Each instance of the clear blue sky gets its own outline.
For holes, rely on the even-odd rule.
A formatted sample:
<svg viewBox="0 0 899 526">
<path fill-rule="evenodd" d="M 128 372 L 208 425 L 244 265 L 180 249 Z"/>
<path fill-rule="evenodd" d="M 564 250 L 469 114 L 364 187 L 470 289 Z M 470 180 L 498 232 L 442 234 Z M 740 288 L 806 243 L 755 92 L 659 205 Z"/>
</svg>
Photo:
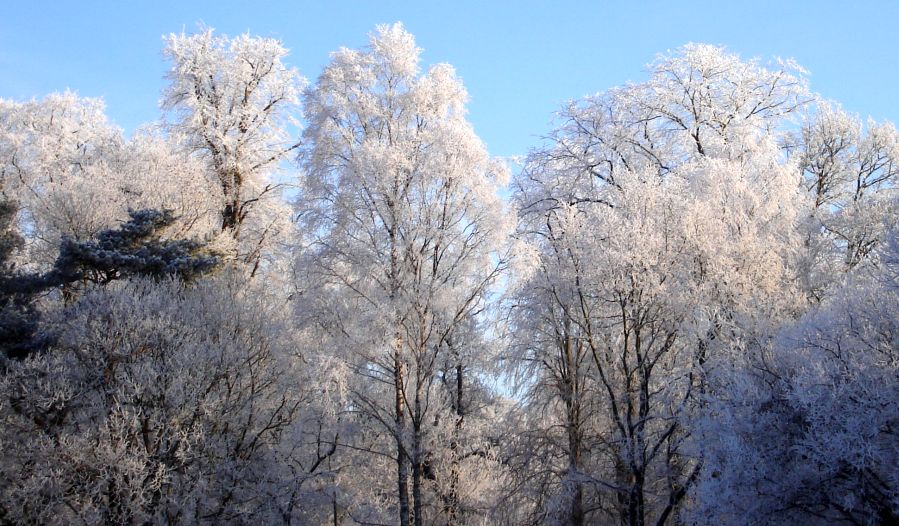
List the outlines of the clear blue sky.
<svg viewBox="0 0 899 526">
<path fill-rule="evenodd" d="M 724 45 L 745 57 L 792 57 L 811 72 L 811 87 L 828 98 L 840 101 L 847 110 L 882 120 L 899 121 L 896 96 L 899 78 L 899 2 L 771 1 L 644 1 L 618 2 L 530 1 L 378 2 L 370 1 L 274 2 L 200 1 L 32 2 L 12 0 L 0 9 L 0 97 L 25 99 L 69 88 L 84 96 L 100 96 L 106 100 L 110 119 L 128 131 L 159 116 L 157 104 L 166 67 L 161 57 L 161 34 L 195 30 L 199 21 L 230 35 L 246 32 L 280 38 L 291 51 L 289 62 L 313 80 L 337 47 L 361 47 L 376 24 L 402 21 L 424 50 L 424 64 L 447 61 L 455 66 L 471 95 L 470 119 L 494 155 L 521 155 L 548 131 L 551 114 L 565 101 L 645 78 L 644 67 L 656 54 L 692 41 Z"/>
</svg>

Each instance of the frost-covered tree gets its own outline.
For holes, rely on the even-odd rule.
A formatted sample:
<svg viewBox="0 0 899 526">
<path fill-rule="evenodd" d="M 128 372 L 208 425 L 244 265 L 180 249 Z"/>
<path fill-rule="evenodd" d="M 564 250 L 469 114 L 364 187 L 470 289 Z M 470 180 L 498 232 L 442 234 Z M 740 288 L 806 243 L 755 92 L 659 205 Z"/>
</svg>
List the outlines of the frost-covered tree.
<svg viewBox="0 0 899 526">
<path fill-rule="evenodd" d="M 78 239 L 88 238 L 107 226 L 110 219 L 108 204 L 110 193 L 116 191 L 107 179 L 107 164 L 122 146 L 121 132 L 107 122 L 102 102 L 96 99 L 81 99 L 71 92 L 49 95 L 44 100 L 19 103 L 6 100 L 0 102 L 0 174 L 3 194 L 20 203 L 19 220 L 28 236 L 30 258 L 46 265 L 54 260 L 60 238 L 65 235 Z"/>
<path fill-rule="evenodd" d="M 0 354 L 0 360 L 6 357 L 22 357 L 35 349 L 36 343 L 33 338 L 38 327 L 39 314 L 34 305 L 35 295 L 41 289 L 31 286 L 36 281 L 34 276 L 20 273 L 16 268 L 13 255 L 24 246 L 23 237 L 18 234 L 15 223 L 16 214 L 18 207 L 15 202 L 0 198 Z"/>
<path fill-rule="evenodd" d="M 203 240 L 210 240 L 220 229 L 220 201 L 215 188 L 210 182 L 210 176 L 203 161 L 182 150 L 181 146 L 183 138 L 176 134 L 163 134 L 157 125 L 150 125 L 136 131 L 120 151 L 115 167 L 110 176 L 119 194 L 116 199 L 117 209 L 125 211 L 116 213 L 117 219 L 126 220 L 130 217 L 127 211 L 145 209 L 170 210 L 175 220 L 169 229 L 173 237 L 192 237 Z"/>
<path fill-rule="evenodd" d="M 209 216 L 218 213 L 205 179 L 206 175 L 197 160 L 177 150 L 177 139 L 161 136 L 150 128 L 139 130 L 129 141 L 106 120 L 102 100 L 81 98 L 70 92 L 26 102 L 0 101 L 0 186 L 4 195 L 20 204 L 15 221 L 25 241 L 25 249 L 19 257 L 23 266 L 35 271 L 45 271 L 57 258 L 61 239 L 65 237 L 78 241 L 87 240 L 127 219 L 129 209 L 171 209 L 177 219 L 178 226 L 172 229 L 173 235 L 206 238 L 211 231 Z"/>
<path fill-rule="evenodd" d="M 175 218 L 169 210 L 149 210 L 129 211 L 130 219 L 118 228 L 100 232 L 95 240 L 79 241 L 64 237 L 59 255 L 49 279 L 57 279 L 61 284 L 82 281 L 105 284 L 117 279 L 133 276 L 147 276 L 155 278 L 175 277 L 187 282 L 214 268 L 219 263 L 215 255 L 205 252 L 202 243 L 187 239 L 161 239 L 161 233 L 175 222 Z"/>
<path fill-rule="evenodd" d="M 816 259 L 810 270 L 815 273 L 811 281 L 813 294 L 819 298 L 823 295 L 830 279 L 838 278 L 842 271 L 854 267 L 876 248 L 883 234 L 883 226 L 895 217 L 894 201 L 897 175 L 899 177 L 899 134 L 891 123 L 878 123 L 869 119 L 864 127 L 859 119 L 830 104 L 822 103 L 806 119 L 795 141 L 805 187 L 814 198 L 814 210 L 808 244 Z"/>
<path fill-rule="evenodd" d="M 531 430 L 527 437 L 543 458 L 520 460 L 534 469 L 530 497 L 533 521 L 578 524 L 600 521 L 633 525 L 673 521 L 702 467 L 702 449 L 694 447 L 691 421 L 701 413 L 701 394 L 707 391 L 706 372 L 735 358 L 735 345 L 772 317 L 798 315 L 804 298 L 795 284 L 802 237 L 796 225 L 806 204 L 795 180 L 795 166 L 787 162 L 777 145 L 786 117 L 807 100 L 806 86 L 789 63 L 773 71 L 710 46 L 690 45 L 654 63 L 650 80 L 572 103 L 560 115 L 561 124 L 545 148 L 534 151 L 516 182 L 516 200 L 521 211 L 519 232 L 537 251 L 536 269 L 516 287 L 513 297 L 513 355 L 528 376 Z"/>
<path fill-rule="evenodd" d="M 67 92 L 25 102 L 0 99 L 0 521 L 19 524 L 553 524 L 891 524 L 899 522 L 899 402 L 899 221 L 896 188 L 899 136 L 892 124 L 863 121 L 810 93 L 798 64 L 744 60 L 719 47 L 691 43 L 652 62 L 647 80 L 569 102 L 544 143 L 529 153 L 505 200 L 506 167 L 490 156 L 466 119 L 467 93 L 450 65 L 422 68 L 414 38 L 398 24 L 378 27 L 363 50 L 339 49 L 310 88 L 286 62 L 287 50 L 278 40 L 242 35 L 232 39 L 209 30 L 164 37 L 169 83 L 161 97 L 165 120 L 126 135 L 105 117 L 103 102 Z M 295 154 L 301 173 L 291 208 L 284 196 L 286 162 Z M 293 140 L 302 98 L 303 136 Z M 220 261 L 239 262 L 211 274 Z"/>
<path fill-rule="evenodd" d="M 899 520 L 899 476 L 895 467 L 899 461 L 899 344 L 899 245 L 894 224 L 886 227 L 886 241 L 867 262 L 856 267 L 833 295 L 795 323 L 787 326 L 747 365 L 726 371 L 729 390 L 719 393 L 701 427 L 704 438 L 714 446 L 707 449 L 706 468 L 700 482 L 694 519 L 699 523 L 736 524 L 891 524 Z"/>
<path fill-rule="evenodd" d="M 285 223 L 290 213 L 279 199 L 281 186 L 273 177 L 278 165 L 297 145 L 288 140 L 287 126 L 296 107 L 303 80 L 295 70 L 282 63 L 287 51 L 278 40 L 242 35 L 234 38 L 214 35 L 211 28 L 196 34 L 172 34 L 165 38 L 165 55 L 170 61 L 169 84 L 164 93 L 162 107 L 172 113 L 171 130 L 181 138 L 186 149 L 200 155 L 217 187 L 215 191 L 220 201 L 220 231 L 237 242 L 237 256 L 253 266 L 258 266 L 263 251 L 290 226 Z"/>
<path fill-rule="evenodd" d="M 306 142 L 300 157 L 306 176 L 298 207 L 312 242 L 299 263 L 309 287 L 304 315 L 324 331 L 324 348 L 341 355 L 353 377 L 350 383 L 352 411 L 360 430 L 351 447 L 370 451 L 371 493 L 361 498 L 372 505 L 358 507 L 353 518 L 365 521 L 399 517 L 400 524 L 440 522 L 441 508 L 428 493 L 435 460 L 446 452 L 439 450 L 438 427 L 464 418 L 476 372 L 468 359 L 464 333 L 481 319 L 491 288 L 507 261 L 501 251 L 510 225 L 497 191 L 506 173 L 504 166 L 492 159 L 465 119 L 466 92 L 450 65 L 440 64 L 420 73 L 418 47 L 400 24 L 378 28 L 363 51 L 344 49 L 336 52 L 315 85 L 305 93 Z M 472 446 L 451 438 L 446 446 L 458 454 Z M 440 388 L 441 378 L 458 386 L 453 389 Z M 458 510 L 450 503 L 446 512 L 451 516 Z"/>
<path fill-rule="evenodd" d="M 74 524 L 124 524 L 167 523 L 189 524 L 325 522 L 314 516 L 324 498 L 315 484 L 325 470 L 321 460 L 328 448 L 316 449 L 314 408 L 322 396 L 311 370 L 301 367 L 305 352 L 287 322 L 283 301 L 225 276 L 188 287 L 178 281 L 141 279 L 94 288 L 73 304 L 47 314 L 46 330 L 56 333 L 56 342 L 50 350 L 10 364 L 0 379 L 0 516 L 10 523 Z"/>
</svg>

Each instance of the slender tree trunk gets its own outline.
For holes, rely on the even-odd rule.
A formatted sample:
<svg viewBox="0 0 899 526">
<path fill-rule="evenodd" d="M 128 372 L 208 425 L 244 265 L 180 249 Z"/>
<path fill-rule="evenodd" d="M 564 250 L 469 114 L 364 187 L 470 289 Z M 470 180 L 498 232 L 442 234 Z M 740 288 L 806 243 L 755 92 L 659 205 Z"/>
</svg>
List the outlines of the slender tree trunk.
<svg viewBox="0 0 899 526">
<path fill-rule="evenodd" d="M 332 510 L 333 526 L 338 526 L 338 513 L 336 497 L 336 491 L 335 494 L 332 498 Z"/>
<path fill-rule="evenodd" d="M 624 490 L 628 485 L 630 475 L 622 454 L 621 448 L 617 448 L 615 452 L 615 480 L 616 484 L 620 489 L 616 491 L 618 508 L 619 524 L 624 525 L 629 525 L 628 511 L 629 507 L 629 492 Z"/>
<path fill-rule="evenodd" d="M 410 526 L 410 515 L 408 485 L 408 461 L 403 442 L 405 433 L 405 409 L 403 396 L 404 382 L 404 369 L 398 348 L 394 353 L 395 408 L 395 437 L 397 448 L 397 480 L 400 520 L 401 526 Z"/>
<path fill-rule="evenodd" d="M 413 422 L 412 455 L 412 478 L 413 520 L 415 526 L 422 526 L 423 522 L 422 511 L 422 501 L 421 486 L 423 466 L 422 461 L 421 433 L 420 404 L 420 395 L 416 391 L 415 404 L 415 418 Z"/>
<path fill-rule="evenodd" d="M 574 493 L 572 496 L 572 501 L 570 513 L 571 523 L 572 526 L 582 526 L 585 524 L 585 520 L 583 506 L 583 493 L 582 484 L 578 482 L 574 486 Z"/>
<path fill-rule="evenodd" d="M 333 526 L 338 526 L 338 515 L 337 492 L 338 490 L 336 480 L 332 474 L 332 489 L 331 496 L 332 512 Z M 332 456 L 328 456 L 328 468 L 329 472 L 333 473 L 332 469 L 331 460 Z M 337 437 L 335 434 L 335 448 L 337 441 Z"/>
<path fill-rule="evenodd" d="M 564 399 L 566 407 L 566 430 L 568 437 L 569 482 L 571 495 L 570 505 L 567 523 L 572 526 L 583 526 L 584 522 L 583 497 L 583 485 L 578 479 L 580 475 L 581 440 L 580 417 L 580 366 L 578 358 L 580 350 L 574 342 L 570 334 L 571 322 L 566 318 L 563 349 L 565 364 L 564 370 L 568 373 L 563 377 L 564 383 Z"/>
<path fill-rule="evenodd" d="M 572 526 L 583 526 L 585 523 L 585 516 L 583 506 L 583 485 L 578 479 L 579 475 L 579 466 L 580 446 L 578 438 L 571 436 L 575 434 L 576 430 L 569 429 L 569 441 L 571 448 L 569 455 L 569 477 L 572 486 L 571 491 L 571 500 L 569 512 L 569 524 Z"/>
<path fill-rule="evenodd" d="M 395 406 L 394 411 L 395 424 L 394 431 L 394 436 L 396 443 L 397 485 L 400 521 L 400 526 L 410 526 L 410 521 L 408 457 L 404 444 L 406 428 L 406 409 L 404 401 L 405 375 L 402 353 L 403 347 L 403 339 L 399 326 L 399 320 L 395 320 L 396 328 L 393 345 Z M 396 213 L 393 202 L 389 202 L 390 214 L 394 221 L 388 231 L 390 246 L 390 267 L 389 271 L 390 285 L 390 303 L 392 308 L 400 289 L 399 274 L 399 264 L 400 258 L 397 237 Z M 396 194 L 398 183 L 395 179 L 394 184 L 394 194 Z"/>
<path fill-rule="evenodd" d="M 458 507 L 459 503 L 458 488 L 460 480 L 460 473 L 459 458 L 461 453 L 459 441 L 464 421 L 465 413 L 463 402 L 464 386 L 463 365 L 460 363 L 456 365 L 455 407 L 456 419 L 453 431 L 453 436 L 450 446 L 452 455 L 450 481 L 450 489 L 446 505 L 446 512 L 449 525 L 457 524 L 459 519 L 458 514 Z"/>
<path fill-rule="evenodd" d="M 639 470 L 632 474 L 632 482 L 628 498 L 627 521 L 628 526 L 644 526 L 645 522 L 644 493 L 644 474 Z"/>
</svg>

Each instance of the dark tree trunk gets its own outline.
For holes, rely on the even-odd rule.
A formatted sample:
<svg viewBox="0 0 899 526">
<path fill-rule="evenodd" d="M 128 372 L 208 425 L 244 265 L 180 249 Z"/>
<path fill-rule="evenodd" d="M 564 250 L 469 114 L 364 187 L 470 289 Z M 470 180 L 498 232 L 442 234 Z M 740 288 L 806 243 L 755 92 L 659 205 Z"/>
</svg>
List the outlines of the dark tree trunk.
<svg viewBox="0 0 899 526">
<path fill-rule="evenodd" d="M 244 217 L 243 210 L 243 205 L 241 201 L 242 187 L 242 175 L 236 170 L 229 170 L 220 176 L 222 185 L 222 189 L 225 199 L 225 205 L 221 213 L 222 217 L 222 232 L 229 232 L 236 239 L 238 236 L 241 224 Z"/>
<path fill-rule="evenodd" d="M 403 443 L 405 432 L 405 410 L 403 394 L 404 384 L 404 367 L 397 349 L 394 355 L 395 406 L 395 427 L 394 431 L 397 449 L 397 481 L 400 521 L 401 526 L 410 526 L 410 514 L 408 484 L 408 461 L 406 451 Z"/>
<path fill-rule="evenodd" d="M 461 450 L 459 442 L 465 415 L 465 411 L 463 403 L 464 385 L 464 366 L 460 363 L 456 365 L 456 380 L 454 402 L 454 408 L 456 415 L 456 419 L 453 431 L 453 438 L 450 445 L 452 456 L 450 480 L 450 489 L 445 508 L 447 516 L 448 524 L 457 524 L 459 519 L 459 512 L 458 508 L 459 504 L 458 490 L 460 475 L 459 459 L 461 454 Z"/>
<path fill-rule="evenodd" d="M 420 421 L 413 422 L 412 467 L 412 490 L 413 512 L 413 522 L 415 526 L 423 526 L 422 507 L 422 495 L 421 488 L 423 468 L 421 445 L 421 436 Z M 417 406 L 418 400 L 415 401 Z"/>
</svg>

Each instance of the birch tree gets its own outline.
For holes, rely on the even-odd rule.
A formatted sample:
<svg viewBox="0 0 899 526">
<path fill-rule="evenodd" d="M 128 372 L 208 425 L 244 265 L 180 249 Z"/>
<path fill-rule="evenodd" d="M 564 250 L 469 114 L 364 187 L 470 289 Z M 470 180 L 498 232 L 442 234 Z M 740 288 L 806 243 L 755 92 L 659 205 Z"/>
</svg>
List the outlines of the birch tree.
<svg viewBox="0 0 899 526">
<path fill-rule="evenodd" d="M 519 232 L 538 250 L 537 268 L 515 295 L 516 349 L 526 372 L 539 373 L 531 384 L 531 401 L 542 413 L 543 432 L 533 437 L 550 460 L 538 463 L 542 488 L 534 497 L 533 521 L 578 524 L 599 520 L 624 524 L 663 524 L 675 519 L 702 466 L 702 453 L 691 440 L 691 419 L 701 412 L 702 394 L 710 389 L 705 379 L 707 370 L 734 358 L 733 345 L 773 316 L 793 316 L 802 311 L 802 296 L 794 284 L 801 237 L 796 224 L 806 203 L 795 181 L 795 168 L 777 147 L 784 120 L 804 104 L 809 96 L 796 68 L 787 62 L 772 70 L 710 46 L 689 45 L 653 64 L 649 82 L 616 89 L 570 104 L 560 115 L 561 125 L 551 136 L 549 145 L 532 153 L 516 184 L 516 200 L 521 211 Z"/>
<path fill-rule="evenodd" d="M 426 506 L 430 429 L 441 411 L 445 420 L 453 419 L 438 391 L 438 373 L 445 364 L 454 369 L 463 391 L 474 373 L 460 355 L 452 357 L 462 339 L 461 329 L 481 316 L 490 290 L 506 261 L 501 249 L 509 227 L 497 191 L 506 169 L 490 156 L 465 119 L 466 92 L 450 65 L 440 64 L 419 72 L 419 51 L 411 35 L 398 25 L 378 27 L 365 50 L 337 50 L 314 86 L 305 93 L 304 106 L 308 126 L 300 159 L 306 174 L 299 209 L 313 240 L 300 264 L 311 283 L 309 315 L 327 333 L 330 350 L 348 349 L 344 357 L 352 374 L 352 410 L 375 438 L 368 446 L 375 458 L 391 458 L 393 475 L 378 471 L 379 478 L 395 481 L 393 497 L 386 504 L 401 524 L 421 524 L 438 519 Z"/>
</svg>

